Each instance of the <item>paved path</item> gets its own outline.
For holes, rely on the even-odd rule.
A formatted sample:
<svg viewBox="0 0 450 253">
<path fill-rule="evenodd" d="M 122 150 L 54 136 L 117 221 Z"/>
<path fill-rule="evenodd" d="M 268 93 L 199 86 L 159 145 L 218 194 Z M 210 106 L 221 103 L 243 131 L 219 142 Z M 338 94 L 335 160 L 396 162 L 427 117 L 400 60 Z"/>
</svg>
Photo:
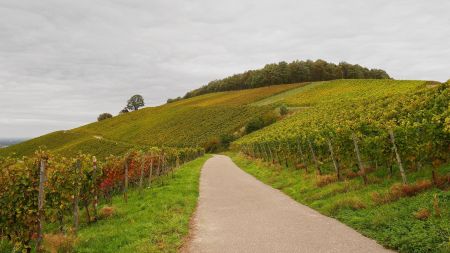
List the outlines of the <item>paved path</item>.
<svg viewBox="0 0 450 253">
<path fill-rule="evenodd" d="M 262 183 L 240 169 L 226 156 L 216 155 L 205 163 L 201 174 L 199 206 L 193 221 L 192 237 L 188 243 L 185 250 L 192 253 L 213 252 L 255 252 L 259 253 L 268 252 L 303 252 L 307 253 L 334 252 L 343 252 L 347 253 L 356 252 L 392 252 L 385 249 L 374 241 L 363 236 L 347 226 L 335 220 L 322 215 L 315 211 L 294 201 L 282 193 Z"/>
</svg>

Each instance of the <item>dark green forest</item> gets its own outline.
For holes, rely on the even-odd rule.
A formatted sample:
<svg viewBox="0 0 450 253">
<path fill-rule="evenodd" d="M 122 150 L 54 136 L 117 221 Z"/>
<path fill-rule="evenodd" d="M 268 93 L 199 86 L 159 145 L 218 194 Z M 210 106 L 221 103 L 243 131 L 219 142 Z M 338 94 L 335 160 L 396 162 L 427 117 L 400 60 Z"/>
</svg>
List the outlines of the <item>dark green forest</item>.
<svg viewBox="0 0 450 253">
<path fill-rule="evenodd" d="M 322 81 L 338 79 L 387 79 L 391 77 L 383 70 L 379 69 L 369 69 L 356 64 L 355 65 L 344 62 L 337 64 L 324 61 L 319 59 L 315 61 L 310 60 L 304 61 L 295 60 L 295 61 L 288 63 L 284 61 L 278 63 L 268 64 L 261 69 L 253 70 L 249 70 L 243 73 L 237 74 L 221 79 L 212 81 L 200 88 L 188 92 L 183 98 L 188 98 L 200 95 L 214 92 L 236 90 L 247 89 L 273 85 L 315 81 Z M 172 102 L 181 99 L 180 97 L 176 99 L 169 99 L 168 102 Z"/>
</svg>

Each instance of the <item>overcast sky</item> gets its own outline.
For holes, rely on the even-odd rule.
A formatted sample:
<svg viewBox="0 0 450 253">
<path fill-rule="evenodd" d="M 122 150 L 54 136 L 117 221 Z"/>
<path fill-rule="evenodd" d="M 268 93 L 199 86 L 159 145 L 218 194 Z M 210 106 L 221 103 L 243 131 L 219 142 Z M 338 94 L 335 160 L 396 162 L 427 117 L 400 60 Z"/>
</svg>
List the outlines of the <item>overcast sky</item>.
<svg viewBox="0 0 450 253">
<path fill-rule="evenodd" d="M 143 94 L 147 105 L 157 105 L 165 102 L 167 98 L 179 96 L 212 80 L 249 69 L 259 68 L 268 63 L 298 59 L 322 59 L 334 62 L 345 61 L 373 68 L 383 68 L 396 79 L 422 79 L 443 81 L 450 78 L 450 0 L 425 1 L 421 0 L 321 1 L 255 1 L 205 0 L 199 1 L 105 0 L 0 0 L 0 137 L 33 137 L 56 130 L 69 129 L 95 120 L 100 112 L 118 113 L 132 94 Z"/>
</svg>

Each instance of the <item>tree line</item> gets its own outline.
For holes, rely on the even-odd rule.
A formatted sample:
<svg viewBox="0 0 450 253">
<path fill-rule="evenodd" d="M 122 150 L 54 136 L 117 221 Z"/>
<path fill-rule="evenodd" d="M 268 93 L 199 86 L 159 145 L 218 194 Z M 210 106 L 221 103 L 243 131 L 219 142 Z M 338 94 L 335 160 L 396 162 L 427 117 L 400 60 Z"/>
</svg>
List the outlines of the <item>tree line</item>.
<svg viewBox="0 0 450 253">
<path fill-rule="evenodd" d="M 317 81 L 322 81 L 338 79 L 389 79 L 390 77 L 384 70 L 378 69 L 369 69 L 356 64 L 355 65 L 344 62 L 337 64 L 324 61 L 319 59 L 315 61 L 310 60 L 304 61 L 295 60 L 295 61 L 288 63 L 284 61 L 278 63 L 266 64 L 263 68 L 254 70 L 249 70 L 243 73 L 237 74 L 221 79 L 212 81 L 198 89 L 187 92 L 183 98 L 188 98 L 210 93 L 224 91 L 247 89 L 275 85 L 291 83 Z M 169 99 L 168 103 L 183 99 L 180 97 L 173 99 Z"/>
</svg>

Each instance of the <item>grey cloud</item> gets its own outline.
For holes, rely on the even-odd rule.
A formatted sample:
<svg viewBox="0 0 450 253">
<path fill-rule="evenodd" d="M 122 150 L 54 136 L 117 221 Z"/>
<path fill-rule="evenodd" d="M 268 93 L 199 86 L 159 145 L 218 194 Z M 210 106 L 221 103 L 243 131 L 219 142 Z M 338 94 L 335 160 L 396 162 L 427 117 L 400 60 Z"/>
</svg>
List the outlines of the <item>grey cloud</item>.
<svg viewBox="0 0 450 253">
<path fill-rule="evenodd" d="M 167 98 L 178 96 L 209 81 L 248 69 L 261 67 L 267 63 L 285 60 L 322 58 L 334 62 L 344 61 L 385 69 L 396 79 L 431 79 L 443 81 L 449 79 L 450 37 L 450 2 L 446 0 L 428 2 L 417 0 L 375 0 L 370 2 L 354 0 L 334 1 L 330 0 L 314 1 L 250 1 L 228 1 L 100 0 L 96 1 L 84 0 L 0 0 L 0 137 L 35 136 L 59 129 L 68 129 L 94 120 L 100 112 L 117 113 L 130 95 L 141 93 L 149 105 L 162 104 Z"/>
</svg>

